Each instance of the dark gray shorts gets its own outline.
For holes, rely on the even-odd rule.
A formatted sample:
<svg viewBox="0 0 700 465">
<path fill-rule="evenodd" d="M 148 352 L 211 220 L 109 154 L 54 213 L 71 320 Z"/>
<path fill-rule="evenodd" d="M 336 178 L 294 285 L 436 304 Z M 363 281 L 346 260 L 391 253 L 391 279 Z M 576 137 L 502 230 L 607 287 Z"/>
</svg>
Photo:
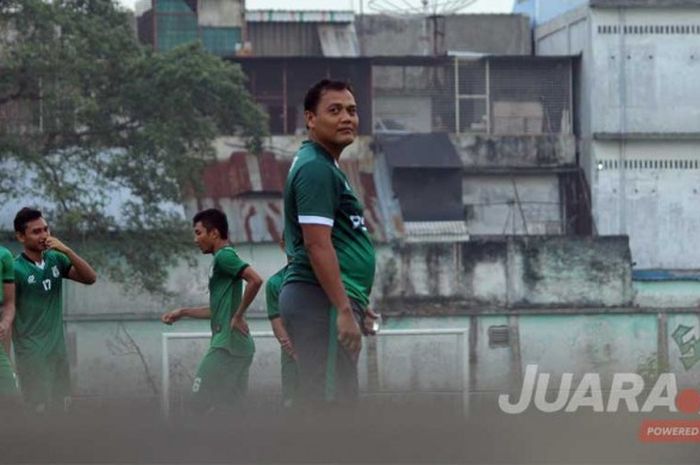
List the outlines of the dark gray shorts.
<svg viewBox="0 0 700 465">
<path fill-rule="evenodd" d="M 298 358 L 299 384 L 297 393 L 299 401 L 303 403 L 336 402 L 354 401 L 358 396 L 357 360 L 337 341 L 336 311 L 320 286 L 302 282 L 292 282 L 284 284 L 279 297 L 279 306 L 282 318 L 294 346 Z M 365 310 L 356 302 L 351 300 L 356 319 L 359 325 Z"/>
</svg>

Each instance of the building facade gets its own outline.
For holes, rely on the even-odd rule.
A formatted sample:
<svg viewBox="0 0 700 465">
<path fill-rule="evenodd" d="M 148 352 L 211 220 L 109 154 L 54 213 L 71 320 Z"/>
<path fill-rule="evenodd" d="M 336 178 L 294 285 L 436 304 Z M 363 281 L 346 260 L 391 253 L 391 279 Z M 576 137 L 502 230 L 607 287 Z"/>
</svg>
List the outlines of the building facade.
<svg viewBox="0 0 700 465">
<path fill-rule="evenodd" d="M 633 258 L 638 269 L 696 269 L 700 267 L 700 251 L 692 247 L 700 222 L 700 212 L 697 208 L 700 161 L 700 91 L 696 85 L 700 73 L 700 1 L 613 1 L 593 0 L 586 5 L 571 10 L 537 27 L 535 32 L 536 54 L 541 55 L 580 55 L 575 77 L 577 117 L 574 124 L 580 140 L 580 163 L 591 184 L 593 211 L 599 234 L 629 234 Z"/>
</svg>

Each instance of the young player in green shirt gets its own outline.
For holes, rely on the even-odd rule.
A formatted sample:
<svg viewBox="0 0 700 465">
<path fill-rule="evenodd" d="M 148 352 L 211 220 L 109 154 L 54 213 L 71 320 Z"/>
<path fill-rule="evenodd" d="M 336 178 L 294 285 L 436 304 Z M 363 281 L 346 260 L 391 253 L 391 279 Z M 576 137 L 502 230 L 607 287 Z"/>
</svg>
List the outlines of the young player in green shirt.
<svg viewBox="0 0 700 465">
<path fill-rule="evenodd" d="M 215 209 L 209 209 L 197 213 L 193 219 L 195 241 L 202 253 L 214 255 L 209 280 L 210 303 L 208 307 L 182 308 L 167 312 L 160 317 L 164 323 L 171 324 L 183 317 L 210 319 L 212 336 L 209 350 L 200 363 L 192 388 L 196 411 L 203 413 L 218 409 L 234 407 L 247 392 L 249 371 L 255 348 L 244 314 L 262 286 L 262 280 L 256 271 L 240 258 L 228 239 L 228 222 L 225 214 Z M 247 284 L 243 292 L 243 280 Z"/>
<path fill-rule="evenodd" d="M 286 265 L 268 279 L 266 285 L 266 300 L 267 314 L 272 327 L 273 333 L 280 344 L 281 350 L 281 374 L 282 396 L 284 406 L 288 407 L 293 404 L 298 384 L 298 369 L 296 361 L 296 355 L 290 338 L 285 327 L 279 311 L 279 296 L 287 269 Z M 279 245 L 284 249 L 284 241 L 282 240 Z"/>
<path fill-rule="evenodd" d="M 286 251 L 290 259 L 279 301 L 281 313 L 297 354 L 300 377 L 299 399 L 308 402 L 354 400 L 358 395 L 357 362 L 363 331 L 376 316 L 367 308 L 375 271 L 375 252 L 364 221 L 363 208 L 338 163 L 342 151 L 355 140 L 358 124 L 357 106 L 350 85 L 342 82 L 322 80 L 308 91 L 304 101 L 305 119 L 309 137 L 295 156 L 286 181 L 284 192 L 285 235 Z"/>
<path fill-rule="evenodd" d="M 14 401 L 18 394 L 17 383 L 14 372 L 10 362 L 9 356 L 11 348 L 11 331 L 12 325 L 15 315 L 15 300 L 14 267 L 12 255 L 8 249 L 0 246 L 0 340 L 3 344 L 0 348 L 0 405 L 8 401 Z"/>
<path fill-rule="evenodd" d="M 70 397 L 70 383 L 69 366 L 64 336 L 62 298 L 62 282 L 64 278 L 90 285 L 96 281 L 96 274 L 90 265 L 70 248 L 50 233 L 49 226 L 39 210 L 24 208 L 17 213 L 14 222 L 15 235 L 23 247 L 23 251 L 14 261 L 16 296 L 16 313 L 13 330 L 13 339 L 21 391 L 26 403 L 38 413 L 48 409 L 68 409 Z"/>
</svg>

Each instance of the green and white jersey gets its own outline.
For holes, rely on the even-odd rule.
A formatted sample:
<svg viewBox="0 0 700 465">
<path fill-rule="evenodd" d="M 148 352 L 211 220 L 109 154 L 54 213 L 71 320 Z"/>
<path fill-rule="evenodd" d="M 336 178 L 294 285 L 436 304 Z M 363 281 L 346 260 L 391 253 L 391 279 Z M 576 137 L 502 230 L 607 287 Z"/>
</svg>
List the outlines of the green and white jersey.
<svg viewBox="0 0 700 465">
<path fill-rule="evenodd" d="M 0 303 L 4 302 L 4 292 L 3 285 L 7 283 L 14 283 L 15 279 L 13 257 L 10 251 L 4 247 L 0 246 Z"/>
<path fill-rule="evenodd" d="M 271 320 L 280 317 L 279 304 L 279 295 L 283 284 L 287 266 L 285 266 L 268 279 L 266 285 L 266 306 L 268 319 Z"/>
<path fill-rule="evenodd" d="M 14 324 L 13 339 L 15 346 L 15 350 L 18 356 L 31 355 L 40 355 L 44 356 L 65 351 L 63 324 L 62 291 L 62 279 L 67 276 L 72 265 L 68 257 L 62 253 L 52 250 L 47 250 L 43 255 L 43 263 L 37 264 L 23 254 L 19 255 L 14 261 L 16 296 L 16 314 Z"/>
<path fill-rule="evenodd" d="M 212 337 L 211 342 L 211 348 L 220 348 L 226 350 L 233 355 L 252 355 L 255 350 L 254 342 L 251 336 L 245 336 L 238 331 L 230 329 L 230 323 L 233 315 L 240 304 L 242 299 L 243 281 L 240 274 L 250 265 L 241 260 L 232 246 L 225 246 L 215 253 L 209 280 Z"/>
<path fill-rule="evenodd" d="M 341 277 L 348 296 L 364 305 L 368 304 L 375 273 L 375 252 L 365 224 L 362 206 L 350 185 L 347 178 L 331 155 L 319 145 L 311 141 L 305 141 L 295 157 L 286 181 L 284 195 L 285 233 L 286 253 L 291 259 L 284 282 L 300 281 L 318 284 L 303 243 L 301 224 L 318 224 L 332 227 L 331 239 L 339 262 Z"/>
</svg>

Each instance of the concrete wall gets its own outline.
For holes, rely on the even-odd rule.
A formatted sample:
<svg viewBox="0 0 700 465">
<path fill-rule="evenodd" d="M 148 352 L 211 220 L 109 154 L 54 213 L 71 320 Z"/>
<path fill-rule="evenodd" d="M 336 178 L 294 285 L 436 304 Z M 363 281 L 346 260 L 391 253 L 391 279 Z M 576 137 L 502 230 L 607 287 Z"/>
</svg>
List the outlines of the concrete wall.
<svg viewBox="0 0 700 465">
<path fill-rule="evenodd" d="M 538 235 L 563 233 L 562 204 L 561 206 L 559 179 L 556 174 L 528 175 L 514 174 L 507 176 L 471 175 L 466 173 L 463 182 L 463 200 L 468 231 L 471 235 L 516 234 L 533 234 Z"/>
<path fill-rule="evenodd" d="M 700 156 L 695 148 L 698 132 L 700 94 L 695 83 L 697 79 L 696 65 L 700 65 L 694 39 L 700 34 L 698 10 L 675 3 L 657 2 L 658 8 L 602 8 L 584 8 L 570 12 L 543 25 L 535 31 L 537 54 L 582 53 L 577 81 L 577 91 L 580 162 L 591 185 L 593 210 L 598 230 L 601 234 L 629 234 L 633 259 L 639 268 L 699 268 L 699 258 L 687 244 L 692 243 L 697 225 L 694 203 L 695 188 L 694 167 Z"/>
<path fill-rule="evenodd" d="M 528 18 L 518 15 L 455 15 L 446 17 L 445 26 L 445 42 L 439 46 L 438 54 L 444 54 L 446 50 L 459 51 L 468 51 L 504 55 L 528 55 L 532 52 Z M 356 16 L 356 28 L 363 56 L 432 55 L 434 50 L 433 43 L 433 23 L 429 20 L 424 28 L 424 20 L 418 17 L 393 17 L 377 15 Z"/>
<path fill-rule="evenodd" d="M 518 307 L 611 307 L 628 305 L 632 301 L 630 257 L 626 237 L 580 238 L 531 236 L 502 239 L 484 239 L 460 243 L 415 243 L 378 245 L 377 250 L 377 272 L 372 297 L 373 305 L 381 311 L 392 313 L 430 314 L 439 309 L 448 313 Z M 103 278 L 92 287 L 66 282 L 64 302 L 65 314 L 72 319 L 86 320 L 124 318 L 153 319 L 165 311 L 176 307 L 207 304 L 207 278 L 212 256 L 198 254 L 193 248 L 194 267 L 183 264 L 171 273 L 167 289 L 173 294 L 168 298 L 131 291 Z M 244 244 L 237 246 L 240 257 L 251 265 L 266 279 L 284 265 L 284 255 L 276 244 Z M 265 306 L 264 293 L 260 293 L 251 307 L 251 314 L 264 316 Z"/>
<path fill-rule="evenodd" d="M 526 17 L 518 15 L 485 15 L 456 15 L 446 17 L 445 26 L 445 48 L 449 51 L 472 51 L 491 54 L 508 55 L 528 55 L 532 54 L 531 45 L 531 31 Z"/>
<path fill-rule="evenodd" d="M 184 262 L 171 271 L 166 287 L 170 296 L 161 296 L 127 289 L 103 276 L 99 276 L 98 282 L 91 286 L 84 286 L 66 280 L 64 287 L 64 312 L 68 317 L 82 319 L 126 318 L 153 319 L 165 311 L 178 307 L 206 305 L 208 301 L 208 277 L 212 256 L 200 254 L 193 243 L 189 260 L 193 261 L 192 266 Z M 237 244 L 236 248 L 241 258 L 252 265 L 265 280 L 285 265 L 285 257 L 278 245 L 273 243 L 265 244 Z M 264 292 L 260 292 L 251 307 L 251 312 L 256 312 L 262 315 L 265 310 Z"/>
<path fill-rule="evenodd" d="M 218 27 L 239 27 L 243 28 L 245 26 L 244 15 L 244 0 L 198 0 L 197 14 L 199 26 Z"/>
<path fill-rule="evenodd" d="M 430 329 L 463 330 L 467 341 L 461 340 L 456 335 L 396 336 L 365 340 L 359 363 L 359 372 L 362 392 L 397 397 L 408 394 L 430 394 L 449 397 L 456 403 L 460 402 L 463 382 L 469 391 L 469 402 L 495 406 L 500 393 L 519 392 L 525 367 L 530 364 L 538 364 L 538 372 L 552 374 L 550 389 L 555 389 L 562 373 L 573 373 L 575 386 L 584 373 L 599 373 L 605 393 L 614 373 L 638 373 L 651 385 L 661 371 L 675 373 L 679 389 L 700 385 L 700 363 L 684 367 L 682 358 L 693 354 L 681 345 L 700 335 L 700 320 L 696 314 L 675 312 L 648 313 L 630 310 L 615 315 L 594 308 L 589 314 L 525 314 L 469 316 L 409 317 L 386 317 L 381 329 Z M 86 399 L 140 398 L 149 399 L 156 405 L 160 397 L 162 368 L 161 333 L 172 331 L 207 331 L 204 322 L 184 321 L 171 328 L 154 322 L 71 322 L 66 326 L 75 341 L 71 364 L 77 404 Z M 168 352 L 172 408 L 176 412 L 186 399 L 198 363 L 207 348 L 208 340 L 204 338 L 197 340 L 176 340 L 169 343 Z M 250 393 L 276 403 L 279 398 L 279 350 L 274 340 L 257 338 L 256 353 L 251 370 Z M 268 331 L 267 320 L 251 320 L 251 331 Z M 498 342 L 489 335 L 498 329 L 505 330 L 506 338 Z"/>
<path fill-rule="evenodd" d="M 322 56 L 322 50 L 318 32 L 318 23 L 260 22 L 247 22 L 247 41 L 251 42 L 253 56 L 269 56 L 274 57 L 287 56 L 291 57 L 298 56 Z"/>
<path fill-rule="evenodd" d="M 408 244 L 381 251 L 375 286 L 375 307 L 391 314 L 451 314 L 463 312 L 486 312 L 501 308 L 540 307 L 616 307 L 630 305 L 632 301 L 631 266 L 627 238 L 621 237 L 582 238 L 530 236 L 490 240 L 486 239 L 454 244 Z"/>
<path fill-rule="evenodd" d="M 593 9 L 591 16 L 591 25 L 595 81 L 590 93 L 596 113 L 592 128 L 594 133 L 671 133 L 698 132 L 700 116 L 700 90 L 697 85 L 697 79 L 700 72 L 700 53 L 697 43 L 700 32 L 696 27 L 700 22 L 700 9 L 623 9 L 619 10 Z M 606 26 L 628 27 L 627 33 L 608 33 L 599 29 Z M 664 27 L 664 32 L 649 32 L 649 27 Z M 673 28 L 670 32 L 666 32 L 666 26 Z"/>
<path fill-rule="evenodd" d="M 462 134 L 450 136 L 461 158 L 466 170 L 480 169 L 527 168 L 547 168 L 567 166 L 576 166 L 576 141 L 574 136 L 569 134 L 543 135 L 501 136 L 471 135 Z"/>
<path fill-rule="evenodd" d="M 700 250 L 688 245 L 695 243 L 700 225 L 700 213 L 697 208 L 700 192 L 698 177 L 700 170 L 700 154 L 696 141 L 629 141 L 625 142 L 607 141 L 597 141 L 594 145 L 594 155 L 602 169 L 596 170 L 593 180 L 594 213 L 599 232 L 603 234 L 629 234 L 632 258 L 638 268 L 700 269 Z"/>
</svg>

